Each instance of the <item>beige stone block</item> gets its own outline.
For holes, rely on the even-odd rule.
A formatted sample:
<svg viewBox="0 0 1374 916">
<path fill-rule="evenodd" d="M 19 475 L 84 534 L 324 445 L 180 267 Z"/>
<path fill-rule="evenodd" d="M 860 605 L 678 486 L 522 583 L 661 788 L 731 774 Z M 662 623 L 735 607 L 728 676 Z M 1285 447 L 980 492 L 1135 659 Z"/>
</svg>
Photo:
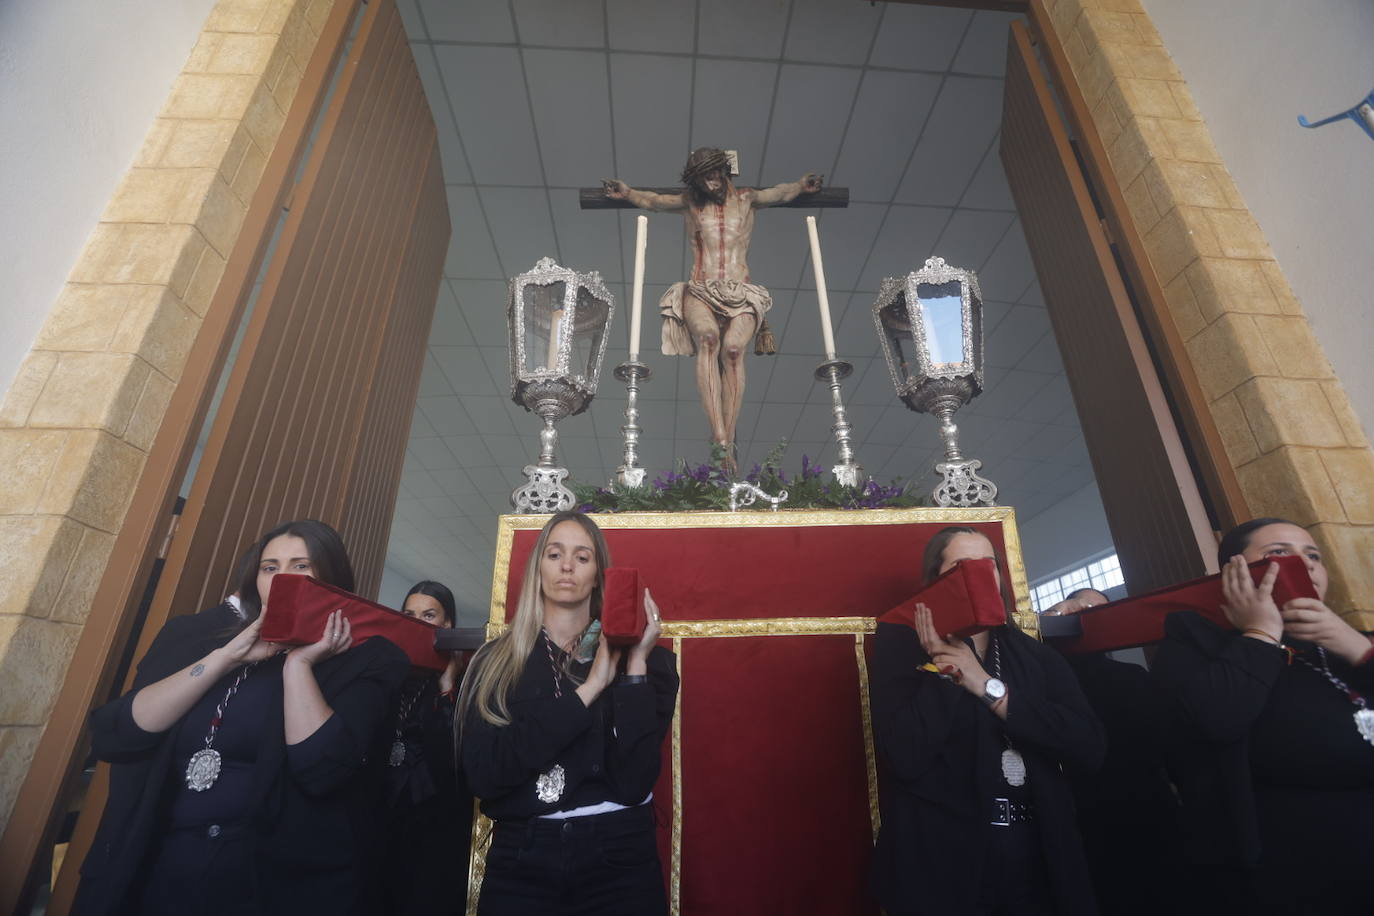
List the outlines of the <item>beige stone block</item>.
<svg viewBox="0 0 1374 916">
<path fill-rule="evenodd" d="M 1075 33 L 1065 38 L 1062 43 L 1072 71 L 1075 75 L 1082 73 L 1089 61 L 1091 55 L 1083 39 L 1082 35 Z"/>
<path fill-rule="evenodd" d="M 213 251 L 197 228 L 189 227 L 190 231 L 186 238 L 186 242 L 173 265 L 166 284 L 169 290 L 189 305 L 188 292 L 192 281 L 206 253 Z"/>
<path fill-rule="evenodd" d="M 1273 254 L 1259 226 L 1247 210 L 1212 209 L 1207 211 L 1207 217 L 1213 227 L 1224 256 L 1234 258 L 1272 259 Z"/>
<path fill-rule="evenodd" d="M 281 29 L 281 40 L 293 60 L 303 69 L 310 58 L 318 38 L 318 30 L 313 30 L 307 20 L 304 2 L 298 2 L 293 7 Z"/>
<path fill-rule="evenodd" d="M 275 90 L 283 68 L 287 61 L 291 60 L 290 51 L 286 44 L 280 40 L 278 36 L 265 36 L 273 39 L 273 49 L 263 73 L 263 85 L 270 90 Z"/>
<path fill-rule="evenodd" d="M 79 549 L 84 528 L 71 520 L 57 516 L 0 516 L 0 615 L 25 615 L 46 619 L 51 614 L 66 577 L 71 562 Z"/>
<path fill-rule="evenodd" d="M 26 425 L 31 411 L 57 362 L 58 354 L 50 351 L 32 350 L 21 364 L 0 408 L 0 428 L 19 427 Z"/>
<path fill-rule="evenodd" d="M 7 823 L 42 735 L 43 726 L 0 726 L 0 823 Z M 0 677 L 4 672 L 0 668 Z"/>
<path fill-rule="evenodd" d="M 1122 78 L 1117 81 L 1121 84 L 1122 92 L 1127 102 L 1138 117 L 1145 117 L 1165 119 L 1179 118 L 1181 113 L 1171 89 L 1172 83 L 1161 80 L 1130 78 Z"/>
<path fill-rule="evenodd" d="M 1279 373 L 1268 348 L 1250 316 L 1245 315 L 1225 314 L 1185 343 L 1199 381 L 1208 400 L 1215 401 L 1250 379 L 1262 375 L 1274 376 Z"/>
<path fill-rule="evenodd" d="M 183 267 L 187 256 L 197 257 L 204 243 L 191 226 L 114 223 L 100 223 L 94 231 L 70 276 L 70 282 L 89 284 L 135 284 L 168 285 Z"/>
<path fill-rule="evenodd" d="M 171 378 L 179 378 L 188 353 L 200 326 L 200 319 L 164 287 L 135 287 L 139 294 L 134 296 L 116 329 L 109 348 L 115 352 L 136 354 L 157 370 Z"/>
<path fill-rule="evenodd" d="M 270 92 L 264 87 L 255 94 L 244 116 L 244 125 L 252 139 L 260 148 L 270 151 L 274 146 L 285 120 L 285 116 Z"/>
<path fill-rule="evenodd" d="M 1270 348 L 1281 375 L 1290 379 L 1334 379 L 1334 373 L 1308 321 L 1303 316 L 1255 315 L 1254 321 Z"/>
<path fill-rule="evenodd" d="M 1093 107 L 1091 113 L 1094 124 L 1104 148 L 1110 147 L 1120 135 L 1123 129 L 1110 100 L 1104 97 Z"/>
<path fill-rule="evenodd" d="M 214 179 L 208 188 L 194 223 L 213 249 L 227 258 L 239 235 L 247 208 L 218 173 L 214 173 Z"/>
<path fill-rule="evenodd" d="M 1163 46 L 1163 41 L 1149 16 L 1143 12 L 1132 16 L 1134 26 L 1141 42 L 1150 45 Z"/>
<path fill-rule="evenodd" d="M 1237 469 L 1237 477 L 1252 515 L 1285 518 L 1305 527 L 1325 521 L 1343 520 L 1344 512 L 1315 449 L 1279 448 Z"/>
<path fill-rule="evenodd" d="M 1187 272 L 1202 312 L 1209 322 L 1225 312 L 1256 314 L 1279 314 L 1279 306 L 1272 293 L 1258 262 L 1220 258 L 1203 258 L 1189 265 Z"/>
<path fill-rule="evenodd" d="M 266 12 L 263 20 L 259 23 L 258 30 L 259 34 L 279 34 L 284 26 L 292 10 L 299 6 L 298 0 L 273 0 Z"/>
<path fill-rule="evenodd" d="M 67 576 L 50 616 L 54 620 L 77 624 L 84 624 L 89 614 L 94 597 L 107 565 L 116 536 L 91 529 L 85 529 L 78 549 L 67 572 Z"/>
<path fill-rule="evenodd" d="M 183 72 L 190 73 L 205 73 L 211 70 L 211 63 L 226 35 L 213 31 L 202 31 L 197 42 L 190 55 L 186 64 L 183 68 Z"/>
<path fill-rule="evenodd" d="M 1279 305 L 1279 309 L 1283 314 L 1298 315 L 1305 314 L 1301 304 L 1291 289 L 1281 268 L 1275 260 L 1265 260 L 1258 263 L 1268 282 L 1271 291 Z"/>
<path fill-rule="evenodd" d="M 1142 44 L 1118 45 L 1131 76 L 1151 80 L 1181 80 L 1182 76 L 1170 56 L 1164 48 Z"/>
<path fill-rule="evenodd" d="M 0 617 L 0 672 L 6 687 L 0 694 L 0 721 L 10 725 L 41 725 L 46 721 L 54 700 L 62 685 L 81 628 L 73 625 L 23 616 Z"/>
<path fill-rule="evenodd" d="M 150 450 L 163 421 L 175 387 L 174 383 L 161 373 L 155 371 L 150 373 L 123 437 L 125 442 L 145 452 Z"/>
<path fill-rule="evenodd" d="M 1334 379 L 1320 383 L 1334 415 L 1341 426 L 1347 445 L 1358 448 L 1370 448 L 1369 440 L 1358 417 L 1355 413 L 1345 392 L 1339 381 Z"/>
<path fill-rule="evenodd" d="M 306 21 L 313 33 L 317 36 L 321 33 L 333 5 L 333 0 L 309 0 L 305 13 Z"/>
<path fill-rule="evenodd" d="M 1223 208 L 1229 205 L 1225 192 L 1215 180 L 1214 167 L 1208 164 L 1168 159 L 1156 159 L 1146 168 L 1145 173 L 1150 182 L 1151 193 L 1160 209 L 1165 210 L 1177 205 L 1214 208 Z"/>
<path fill-rule="evenodd" d="M 230 74 L 183 74 L 178 77 L 162 113 L 164 117 L 182 119 L 225 119 L 236 120 L 242 117 L 259 82 L 258 76 Z"/>
<path fill-rule="evenodd" d="M 1204 121 L 1202 115 L 1196 104 L 1186 83 L 1182 81 L 1167 82 L 1181 117 L 1190 121 Z"/>
<path fill-rule="evenodd" d="M 65 284 L 39 333 L 35 346 L 42 349 L 73 351 L 98 351 L 108 348 L 116 327 L 128 305 L 129 287 L 122 286 Z"/>
<path fill-rule="evenodd" d="M 237 197 L 247 205 L 258 189 L 267 161 L 265 153 L 250 138 L 244 150 L 243 158 L 232 180 L 231 187 Z"/>
<path fill-rule="evenodd" d="M 1260 450 L 1236 395 L 1233 391 L 1211 403 L 1210 410 L 1232 467 L 1238 467 L 1248 463 L 1260 455 Z"/>
<path fill-rule="evenodd" d="M 1204 123 L 1199 121 L 1163 120 L 1161 126 L 1166 135 L 1175 158 L 1197 162 L 1221 163 L 1221 157 L 1212 140 L 1210 132 Z"/>
<path fill-rule="evenodd" d="M 1133 46 L 1114 43 L 1101 43 L 1099 47 L 1099 54 L 1106 62 L 1113 78 L 1129 78 L 1137 75 L 1132 70 L 1132 59 L 1129 54 L 1129 49 Z"/>
<path fill-rule="evenodd" d="M 163 223 L 168 222 L 191 223 L 216 173 L 210 169 L 183 169 L 158 168 L 154 169 L 133 169 L 128 172 L 108 205 L 102 219 L 106 222 Z"/>
<path fill-rule="evenodd" d="M 118 436 L 122 435 L 150 370 L 147 363 L 133 355 L 120 353 L 73 352 L 62 355 L 30 416 L 29 424 L 34 428 L 101 429 Z"/>
<path fill-rule="evenodd" d="M 55 463 L 64 450 L 68 435 L 66 431 L 22 428 L 0 429 L 0 467 L 5 470 L 0 476 L 0 515 L 22 515 L 35 512 L 39 497 Z"/>
<path fill-rule="evenodd" d="M 1262 454 L 1284 446 L 1324 448 L 1339 448 L 1345 445 L 1344 435 L 1318 383 L 1314 381 L 1271 377 L 1257 377 L 1240 384 L 1235 392 Z"/>
<path fill-rule="evenodd" d="M 211 59 L 207 70 L 212 73 L 263 75 L 277 45 L 276 35 L 236 33 L 224 35 Z"/>
<path fill-rule="evenodd" d="M 1162 217 L 1149 192 L 1149 188 L 1144 173 L 1122 191 L 1128 210 L 1138 232 L 1143 235 L 1153 228 Z"/>
<path fill-rule="evenodd" d="M 1211 168 L 1216 185 L 1221 191 L 1226 201 L 1226 207 L 1234 209 L 1246 209 L 1245 201 L 1238 187 L 1225 167 L 1220 164 L 1212 164 Z M 1178 122 L 1191 124 L 1195 122 Z"/>
<path fill-rule="evenodd" d="M 154 123 L 145 138 L 139 153 L 133 162 L 134 167 L 155 167 L 161 164 L 163 157 L 173 135 L 178 122 L 171 120 L 159 118 Z"/>
<path fill-rule="evenodd" d="M 1109 62 L 1103 54 L 1093 54 L 1088 59 L 1082 73 L 1077 74 L 1080 91 L 1086 104 L 1091 108 L 1096 107 L 1108 94 L 1114 84 L 1114 78 Z M 1117 107 L 1113 98 L 1113 109 Z M 1119 96 L 1119 87 L 1115 94 Z"/>
<path fill-rule="evenodd" d="M 1081 17 L 1083 12 L 1080 0 L 1060 0 L 1050 9 L 1050 16 L 1052 24 L 1058 34 L 1064 36 L 1083 30 Z"/>
<path fill-rule="evenodd" d="M 1323 450 L 1319 456 L 1345 510 L 1345 518 L 1353 524 L 1374 525 L 1374 453 L 1366 448 Z"/>
<path fill-rule="evenodd" d="M 1374 609 L 1374 528 L 1330 523 L 1316 524 L 1309 529 L 1322 550 L 1325 564 L 1330 574 L 1330 584 L 1325 600 L 1329 607 L 1339 612 L 1362 611 L 1367 618 Z"/>
<path fill-rule="evenodd" d="M 206 120 L 201 121 L 180 121 L 164 157 L 163 165 L 170 168 L 197 169 L 222 169 L 238 122 L 223 120 Z"/>
<path fill-rule="evenodd" d="M 1203 330 L 1207 323 L 1198 308 L 1195 297 L 1184 273 L 1180 273 L 1174 280 L 1164 287 L 1163 291 L 1170 314 L 1181 336 L 1185 341 Z"/>
<path fill-rule="evenodd" d="M 185 292 L 181 300 L 192 313 L 201 318 L 205 315 L 217 290 L 226 265 L 226 259 L 209 246 L 205 246 Z"/>
<path fill-rule="evenodd" d="M 1123 13 L 1141 13 L 1142 9 L 1139 0 L 1097 0 L 1096 4 L 1097 8 L 1108 11 Z"/>
<path fill-rule="evenodd" d="M 1219 254 L 1219 246 L 1200 210 L 1184 206 L 1176 206 L 1162 217 L 1158 224 L 1145 234 L 1143 241 L 1157 275 L 1164 284 L 1170 283 L 1178 274 L 1199 257 L 1215 256 Z"/>
<path fill-rule="evenodd" d="M 255 32 L 272 4 L 272 0 L 218 0 L 205 26 L 206 30 L 221 32 Z"/>
<path fill-rule="evenodd" d="M 89 526 L 112 533 L 118 530 L 143 467 L 145 453 L 107 433 L 95 430 L 77 430 L 69 433 L 65 447 L 57 459 L 37 507 L 39 513 L 68 516 Z"/>
<path fill-rule="evenodd" d="M 299 89 L 302 78 L 301 70 L 293 60 L 288 59 L 277 84 L 272 91 L 273 98 L 282 112 L 289 111 Z"/>
<path fill-rule="evenodd" d="M 1148 162 L 1155 158 L 1154 152 L 1150 147 L 1138 121 L 1123 121 L 1123 129 L 1117 139 L 1108 149 L 1108 156 L 1119 182 L 1123 185 L 1131 184 L 1138 177 Z"/>
<path fill-rule="evenodd" d="M 1101 9 L 1084 9 L 1084 20 L 1102 43 L 1132 44 L 1138 41 L 1139 37 L 1130 13 Z"/>
</svg>

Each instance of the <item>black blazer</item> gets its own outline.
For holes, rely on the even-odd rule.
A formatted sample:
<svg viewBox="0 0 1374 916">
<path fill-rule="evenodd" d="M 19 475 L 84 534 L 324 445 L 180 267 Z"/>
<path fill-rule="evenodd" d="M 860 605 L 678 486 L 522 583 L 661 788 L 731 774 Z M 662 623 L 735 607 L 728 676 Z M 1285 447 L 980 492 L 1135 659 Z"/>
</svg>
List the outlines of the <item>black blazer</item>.
<svg viewBox="0 0 1374 916">
<path fill-rule="evenodd" d="M 280 680 L 255 763 L 253 799 L 250 809 L 264 913 L 360 912 L 364 898 L 356 866 L 365 854 L 374 786 L 364 777 L 377 729 L 394 704 L 395 693 L 410 665 L 406 655 L 390 641 L 375 637 L 315 666 L 314 675 L 334 714 L 308 739 L 289 748 L 284 741 Z M 173 618 L 163 627 L 139 666 L 132 691 L 91 713 L 91 732 L 94 756 L 112 764 L 109 795 L 92 848 L 84 861 L 75 911 L 83 915 L 131 913 L 137 901 L 145 868 L 158 843 L 177 734 L 184 721 L 161 733 L 145 732 L 132 720 L 133 695 L 144 686 L 167 677 L 231 640 L 240 621 L 227 603 L 196 614 Z"/>
<path fill-rule="evenodd" d="M 675 654 L 657 645 L 647 658 L 647 683 L 612 685 L 588 708 L 565 680 L 560 697 L 554 695 L 552 673 L 545 646 L 537 643 L 527 660 L 522 676 L 507 696 L 512 723 L 498 727 L 483 720 L 474 708 L 469 710 L 461 735 L 461 763 L 473 794 L 482 800 L 482 812 L 495 820 L 528 818 L 606 801 L 632 806 L 640 804 L 656 784 L 661 766 L 661 750 L 672 721 L 679 682 Z M 556 763 L 564 768 L 566 788 L 559 800 L 541 803 L 536 792 L 537 777 Z M 479 654 L 468 674 L 479 669 L 485 660 Z"/>
<path fill-rule="evenodd" d="M 885 908 L 897 912 L 968 912 L 976 905 L 979 883 L 991 879 L 983 874 L 994 798 L 1001 796 L 999 724 L 1023 756 L 1056 911 L 1067 916 L 1096 913 L 1070 789 L 1060 765 L 1089 770 L 1099 767 L 1106 747 L 1103 732 L 1067 664 L 1056 652 L 1012 628 L 1000 629 L 1002 670 L 1009 689 L 1008 717 L 1003 724 L 983 702 L 963 688 L 919 668 L 930 659 L 910 627 L 880 622 L 876 631 L 870 681 L 874 739 L 884 765 L 881 798 L 882 824 L 874 859 L 872 889 Z"/>
</svg>

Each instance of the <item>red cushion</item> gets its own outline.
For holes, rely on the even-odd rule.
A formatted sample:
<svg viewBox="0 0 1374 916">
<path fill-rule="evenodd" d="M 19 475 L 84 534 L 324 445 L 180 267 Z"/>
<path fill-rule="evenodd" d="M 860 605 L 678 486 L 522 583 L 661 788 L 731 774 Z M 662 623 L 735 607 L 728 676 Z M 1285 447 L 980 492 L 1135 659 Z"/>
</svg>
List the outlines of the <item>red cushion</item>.
<svg viewBox="0 0 1374 916">
<path fill-rule="evenodd" d="M 351 626 L 352 638 L 357 643 L 373 636 L 383 636 L 405 651 L 414 666 L 443 671 L 448 660 L 433 648 L 437 629 L 434 625 L 367 600 L 307 576 L 281 573 L 273 578 L 260 636 L 264 641 L 305 646 L 321 639 L 328 616 L 335 610 L 342 609 Z"/>
<path fill-rule="evenodd" d="M 1221 576 L 1216 574 L 1086 609 L 1077 615 L 1083 634 L 1075 638 L 1054 641 L 1063 652 L 1074 654 L 1129 648 L 1158 642 L 1164 638 L 1164 620 L 1171 612 L 1193 610 L 1226 629 L 1234 629 L 1221 610 L 1222 599 Z M 1258 584 L 1271 562 L 1278 562 L 1279 572 L 1272 592 L 1275 603 L 1281 607 L 1289 600 L 1300 597 L 1313 598 L 1317 595 L 1303 558 L 1297 555 L 1264 559 L 1250 565 L 1251 575 Z"/>
<path fill-rule="evenodd" d="M 922 602 L 931 610 L 935 627 L 940 635 L 954 634 L 959 637 L 967 637 L 983 630 L 1007 624 L 1006 611 L 995 573 L 995 560 L 985 558 L 963 560 L 913 596 L 878 618 L 879 622 L 898 623 L 915 628 L 915 605 Z"/>
<path fill-rule="evenodd" d="M 643 636 L 647 623 L 647 615 L 644 602 L 644 588 L 637 568 L 613 567 L 605 571 L 603 598 L 601 616 L 603 633 L 610 644 L 620 646 L 632 646 L 638 643 Z"/>
</svg>

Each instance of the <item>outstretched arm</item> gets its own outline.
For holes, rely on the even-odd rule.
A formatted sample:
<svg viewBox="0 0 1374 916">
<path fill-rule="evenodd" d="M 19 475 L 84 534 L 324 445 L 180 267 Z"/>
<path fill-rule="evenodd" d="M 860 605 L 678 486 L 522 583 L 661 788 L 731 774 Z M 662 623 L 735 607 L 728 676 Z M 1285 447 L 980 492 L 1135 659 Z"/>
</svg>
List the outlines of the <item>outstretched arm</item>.
<svg viewBox="0 0 1374 916">
<path fill-rule="evenodd" d="M 766 189 L 756 190 L 753 195 L 753 204 L 757 207 L 771 206 L 790 202 L 802 194 L 814 193 L 822 189 L 823 177 L 815 173 L 808 173 L 796 182 L 784 183 Z"/>
<path fill-rule="evenodd" d="M 672 211 L 684 209 L 685 204 L 682 194 L 662 194 L 634 189 L 618 179 L 603 179 L 603 188 L 607 198 L 621 200 L 626 200 L 637 208 L 656 211 Z"/>
</svg>

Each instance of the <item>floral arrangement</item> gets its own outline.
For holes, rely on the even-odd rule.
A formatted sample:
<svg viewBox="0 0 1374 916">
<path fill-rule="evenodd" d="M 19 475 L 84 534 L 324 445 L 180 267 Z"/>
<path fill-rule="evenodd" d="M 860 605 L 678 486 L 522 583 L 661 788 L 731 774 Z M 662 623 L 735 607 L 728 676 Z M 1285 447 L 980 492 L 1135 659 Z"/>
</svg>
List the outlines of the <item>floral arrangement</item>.
<svg viewBox="0 0 1374 916">
<path fill-rule="evenodd" d="M 736 481 L 725 469 L 724 452 L 718 447 L 713 450 L 711 461 L 692 467 L 683 459 L 677 470 L 657 477 L 649 487 L 627 488 L 617 480 L 608 488 L 568 481 L 581 511 L 602 513 L 635 511 L 664 512 L 729 509 L 729 487 Z M 780 465 L 786 446 L 785 439 L 771 451 L 762 464 L 756 464 L 743 479 L 774 495 L 786 489 L 789 496 L 782 507 L 789 509 L 858 509 L 915 507 L 928 504 L 925 495 L 911 492 L 899 479 L 885 486 L 871 479 L 859 487 L 847 487 L 825 479 L 823 469 L 803 454 L 800 473 L 789 477 Z M 770 509 L 767 501 L 759 500 L 746 509 Z"/>
</svg>

